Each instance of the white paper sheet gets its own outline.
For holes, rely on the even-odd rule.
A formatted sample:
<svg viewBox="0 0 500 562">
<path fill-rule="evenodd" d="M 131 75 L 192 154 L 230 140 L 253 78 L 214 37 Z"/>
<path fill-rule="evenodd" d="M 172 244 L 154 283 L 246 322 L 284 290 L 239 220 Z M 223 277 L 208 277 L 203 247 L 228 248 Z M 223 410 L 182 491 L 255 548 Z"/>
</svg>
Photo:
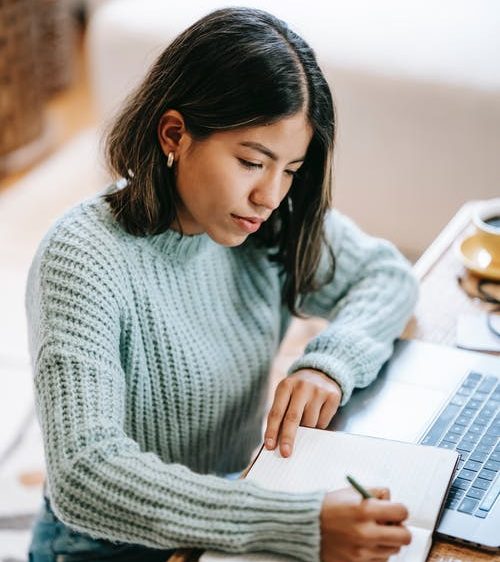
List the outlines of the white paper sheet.
<svg viewBox="0 0 500 562">
<path fill-rule="evenodd" d="M 458 319 L 457 326 L 456 345 L 461 348 L 482 351 L 500 351 L 500 336 L 495 335 L 488 327 L 486 313 L 480 313 L 476 314 L 461 314 Z"/>
<path fill-rule="evenodd" d="M 278 451 L 263 450 L 246 478 L 273 490 L 299 493 L 322 489 L 333 490 L 349 486 L 344 477 L 349 473 L 367 488 L 385 486 L 390 487 L 392 500 L 406 504 L 410 514 L 407 523 L 413 536 L 412 544 L 402 549 L 398 555 L 390 558 L 391 562 L 421 562 L 425 560 L 431 545 L 431 534 L 457 458 L 457 453 L 452 451 L 382 439 L 347 434 L 340 432 L 325 432 L 301 427 L 298 431 L 293 456 L 284 459 Z M 229 555 L 209 552 L 202 555 L 201 562 L 279 562 L 286 558 L 265 554 Z"/>
</svg>

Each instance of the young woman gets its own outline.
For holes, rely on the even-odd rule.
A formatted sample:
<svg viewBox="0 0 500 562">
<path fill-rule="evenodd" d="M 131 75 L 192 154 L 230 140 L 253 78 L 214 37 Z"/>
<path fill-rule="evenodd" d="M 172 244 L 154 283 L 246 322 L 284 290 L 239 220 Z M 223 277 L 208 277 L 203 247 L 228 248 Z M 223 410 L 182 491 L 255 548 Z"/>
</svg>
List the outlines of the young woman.
<svg viewBox="0 0 500 562">
<path fill-rule="evenodd" d="M 248 481 L 227 478 L 245 468 L 260 441 L 271 362 L 293 315 L 318 315 L 330 320 L 329 326 L 311 342 L 276 390 L 264 437 L 266 446 L 290 456 L 298 424 L 324 429 L 355 387 L 368 386 L 388 357 L 414 306 L 418 289 L 407 262 L 390 243 L 364 235 L 350 220 L 331 209 L 331 171 L 335 124 L 331 94 L 310 47 L 283 22 L 263 11 L 238 8 L 215 11 L 194 24 L 167 47 L 114 122 L 106 138 L 107 161 L 118 182 L 105 193 L 79 205 L 57 222 L 40 245 L 29 274 L 27 304 L 38 413 L 44 435 L 47 464 L 47 496 L 35 526 L 30 555 L 32 561 L 121 560 L 165 560 L 177 547 L 201 547 L 233 552 L 270 551 L 306 561 L 385 560 L 412 538 L 403 523 L 407 513 L 404 506 L 389 501 L 386 490 L 374 490 L 379 499 L 362 501 L 350 490 L 296 494 L 269 492 Z"/>
</svg>

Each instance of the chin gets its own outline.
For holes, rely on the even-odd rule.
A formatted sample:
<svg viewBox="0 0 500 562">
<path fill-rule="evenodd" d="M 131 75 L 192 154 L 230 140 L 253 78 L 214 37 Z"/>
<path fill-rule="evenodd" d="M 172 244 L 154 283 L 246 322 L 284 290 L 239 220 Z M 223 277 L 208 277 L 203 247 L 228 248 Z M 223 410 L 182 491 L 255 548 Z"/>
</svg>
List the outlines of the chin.
<svg viewBox="0 0 500 562">
<path fill-rule="evenodd" d="M 227 232 L 220 232 L 216 233 L 212 232 L 207 232 L 211 239 L 218 244 L 227 247 L 235 247 L 241 245 L 247 238 L 249 234 L 243 234 L 239 235 L 231 233 Z"/>
</svg>

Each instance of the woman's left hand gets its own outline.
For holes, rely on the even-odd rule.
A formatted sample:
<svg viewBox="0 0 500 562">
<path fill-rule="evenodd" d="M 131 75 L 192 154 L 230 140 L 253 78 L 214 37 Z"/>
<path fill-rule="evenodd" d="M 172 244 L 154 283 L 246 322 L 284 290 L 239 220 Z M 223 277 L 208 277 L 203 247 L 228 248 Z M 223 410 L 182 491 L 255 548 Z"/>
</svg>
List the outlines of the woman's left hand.
<svg viewBox="0 0 500 562">
<path fill-rule="evenodd" d="M 267 449 L 274 449 L 279 442 L 280 452 L 283 457 L 288 457 L 292 452 L 298 425 L 326 429 L 337 410 L 341 400 L 342 392 L 338 384 L 322 372 L 312 369 L 301 369 L 281 381 L 276 389 L 272 406 L 268 415 L 264 441 Z"/>
</svg>

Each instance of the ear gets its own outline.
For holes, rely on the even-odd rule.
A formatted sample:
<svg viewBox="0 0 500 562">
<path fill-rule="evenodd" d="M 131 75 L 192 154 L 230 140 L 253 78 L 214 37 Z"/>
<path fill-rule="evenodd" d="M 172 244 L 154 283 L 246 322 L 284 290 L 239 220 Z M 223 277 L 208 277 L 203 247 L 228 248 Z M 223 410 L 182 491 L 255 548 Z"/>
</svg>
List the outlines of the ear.
<svg viewBox="0 0 500 562">
<path fill-rule="evenodd" d="M 182 115 L 177 110 L 169 109 L 160 118 L 157 131 L 159 140 L 162 150 L 166 156 L 173 151 L 174 155 L 178 152 L 181 143 L 185 143 L 189 136 L 186 130 L 185 123 Z"/>
</svg>

